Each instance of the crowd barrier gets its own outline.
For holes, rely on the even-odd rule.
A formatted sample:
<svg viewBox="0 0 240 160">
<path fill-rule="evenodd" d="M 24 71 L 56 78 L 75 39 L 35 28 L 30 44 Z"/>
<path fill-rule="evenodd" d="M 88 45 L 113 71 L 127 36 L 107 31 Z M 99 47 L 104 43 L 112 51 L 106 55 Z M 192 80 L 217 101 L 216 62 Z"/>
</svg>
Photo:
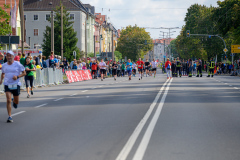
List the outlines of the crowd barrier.
<svg viewBox="0 0 240 160">
<path fill-rule="evenodd" d="M 53 68 L 46 68 L 41 70 L 39 69 L 36 70 L 36 76 L 33 83 L 34 87 L 41 87 L 49 85 L 57 85 L 63 83 L 63 75 L 62 70 L 58 69 L 53 70 Z M 20 78 L 21 85 L 21 89 L 25 89 L 25 81 L 23 76 L 22 78 Z M 4 92 L 4 88 L 3 84 L 1 85 L 0 86 L 0 93 Z M 2 73 L 0 69 L 0 74 Z"/>
<path fill-rule="evenodd" d="M 92 77 L 90 71 L 91 70 L 69 70 L 71 71 L 66 71 L 66 75 L 68 79 L 69 83 L 78 82 L 84 81 L 92 79 Z"/>
</svg>

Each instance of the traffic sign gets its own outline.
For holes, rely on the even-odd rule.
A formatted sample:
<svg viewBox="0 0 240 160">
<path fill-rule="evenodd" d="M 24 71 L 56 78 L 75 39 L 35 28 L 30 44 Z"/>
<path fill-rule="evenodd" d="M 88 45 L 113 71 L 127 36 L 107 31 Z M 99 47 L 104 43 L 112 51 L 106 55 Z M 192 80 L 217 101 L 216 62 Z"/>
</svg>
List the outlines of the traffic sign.
<svg viewBox="0 0 240 160">
<path fill-rule="evenodd" d="M 226 48 L 222 51 L 227 52 L 229 50 Z"/>
<path fill-rule="evenodd" d="M 231 53 L 240 53 L 240 45 L 232 45 L 231 48 Z"/>
<path fill-rule="evenodd" d="M 73 51 L 73 54 L 75 57 L 76 60 L 76 51 Z"/>
</svg>

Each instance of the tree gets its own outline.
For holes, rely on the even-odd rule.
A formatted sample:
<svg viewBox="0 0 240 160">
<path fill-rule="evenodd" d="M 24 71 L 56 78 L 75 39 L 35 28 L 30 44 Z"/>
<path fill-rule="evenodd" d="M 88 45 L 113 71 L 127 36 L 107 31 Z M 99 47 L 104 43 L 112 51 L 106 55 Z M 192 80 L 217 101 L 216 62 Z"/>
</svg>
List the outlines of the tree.
<svg viewBox="0 0 240 160">
<path fill-rule="evenodd" d="M 4 8 L 3 10 L 0 6 L 0 29 L 1 27 L 0 31 L 0 35 L 6 35 L 12 32 L 11 30 L 11 26 L 9 24 L 10 16 L 4 9 L 6 9 L 10 7 L 6 5 L 4 5 Z"/>
<path fill-rule="evenodd" d="M 119 39 L 118 46 L 116 50 L 122 53 L 122 57 L 126 57 L 125 56 L 129 59 L 133 60 L 134 61 L 140 57 L 143 58 L 145 54 L 146 55 L 149 50 L 152 50 L 153 46 L 152 42 L 152 40 L 149 33 L 144 30 L 146 29 L 142 28 L 141 28 L 135 25 L 136 26 L 129 26 L 124 29 L 121 31 L 121 35 Z M 149 44 L 145 44 L 145 40 L 147 43 Z"/>
<path fill-rule="evenodd" d="M 88 57 L 94 57 L 94 53 L 88 53 Z"/>
<path fill-rule="evenodd" d="M 80 52 L 76 45 L 78 41 L 77 34 L 77 32 L 74 32 L 73 27 L 73 23 L 75 22 L 71 20 L 69 14 L 71 13 L 67 12 L 67 11 L 65 7 L 63 7 L 63 33 L 64 31 L 63 40 L 63 46 L 64 52 L 63 54 L 70 62 L 73 58 L 74 60 L 73 51 L 76 51 L 77 55 L 76 56 L 77 59 L 81 57 L 84 54 Z M 61 5 L 62 5 L 61 3 L 59 7 L 58 5 L 55 10 L 54 23 L 54 35 L 55 43 L 54 41 L 55 54 L 60 55 L 61 55 Z M 47 26 L 46 25 L 46 29 L 44 33 L 43 46 L 42 44 L 43 50 L 43 54 L 48 57 L 51 51 L 51 27 Z M 50 22 L 50 19 L 47 20 Z"/>
<path fill-rule="evenodd" d="M 122 53 L 118 52 L 120 51 L 116 51 L 114 52 L 115 58 L 115 60 L 118 61 L 122 59 Z"/>
</svg>

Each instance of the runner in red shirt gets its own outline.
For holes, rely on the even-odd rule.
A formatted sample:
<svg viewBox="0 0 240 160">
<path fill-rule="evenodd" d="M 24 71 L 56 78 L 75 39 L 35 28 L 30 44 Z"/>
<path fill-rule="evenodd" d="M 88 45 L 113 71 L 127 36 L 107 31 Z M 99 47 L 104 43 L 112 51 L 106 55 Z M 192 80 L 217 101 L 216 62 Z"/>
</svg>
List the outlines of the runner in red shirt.
<svg viewBox="0 0 240 160">
<path fill-rule="evenodd" d="M 142 80 L 143 68 L 144 63 L 141 59 L 141 58 L 138 59 L 140 60 L 136 62 L 136 63 L 138 67 L 139 75 L 139 79 L 140 81 L 140 76 Z"/>
</svg>

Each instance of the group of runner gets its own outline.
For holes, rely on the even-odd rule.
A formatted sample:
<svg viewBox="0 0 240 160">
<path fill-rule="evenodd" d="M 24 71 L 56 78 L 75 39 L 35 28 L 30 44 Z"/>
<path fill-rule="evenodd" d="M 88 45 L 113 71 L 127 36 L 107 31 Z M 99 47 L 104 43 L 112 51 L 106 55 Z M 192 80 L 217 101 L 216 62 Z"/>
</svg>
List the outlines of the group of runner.
<svg viewBox="0 0 240 160">
<path fill-rule="evenodd" d="M 145 71 L 146 73 L 146 78 L 149 74 L 150 76 L 150 71 L 154 73 L 154 77 L 155 79 L 158 63 L 154 58 L 152 62 L 148 62 L 148 59 L 146 59 L 146 62 L 143 62 L 140 57 L 139 59 L 136 63 L 132 62 L 131 63 L 131 59 L 128 59 L 128 62 L 126 64 L 126 70 L 130 81 L 131 79 L 132 81 L 132 73 L 135 77 L 136 73 L 137 70 L 139 74 L 139 80 L 141 80 L 144 74 Z M 102 59 L 100 63 L 99 64 L 101 77 L 101 81 L 103 81 L 106 70 L 106 64 Z M 115 60 L 112 65 L 112 74 L 114 78 L 115 82 L 117 78 L 117 71 L 118 65 Z M 92 72 L 96 72 L 95 70 Z"/>
</svg>

